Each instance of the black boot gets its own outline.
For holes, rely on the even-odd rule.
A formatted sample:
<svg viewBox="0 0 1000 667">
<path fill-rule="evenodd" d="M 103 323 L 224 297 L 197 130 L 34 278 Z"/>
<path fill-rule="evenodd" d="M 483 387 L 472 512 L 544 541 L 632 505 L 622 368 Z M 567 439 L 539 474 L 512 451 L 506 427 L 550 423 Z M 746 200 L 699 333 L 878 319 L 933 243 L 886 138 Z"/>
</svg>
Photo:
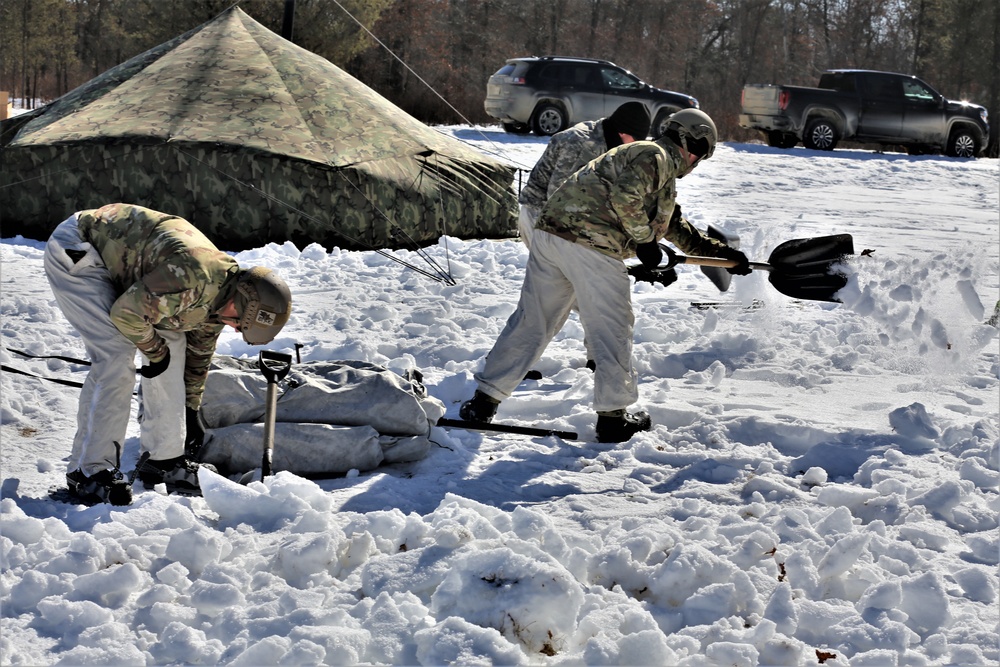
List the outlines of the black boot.
<svg viewBox="0 0 1000 667">
<path fill-rule="evenodd" d="M 630 413 L 625 410 L 617 410 L 617 411 L 598 413 L 596 428 L 597 441 L 604 443 L 615 443 L 628 441 L 636 432 L 651 430 L 651 417 L 644 411 Z"/>
<path fill-rule="evenodd" d="M 490 423 L 495 415 L 500 402 L 478 390 L 471 399 L 462 404 L 459 413 L 462 420 L 469 421 Z"/>
<path fill-rule="evenodd" d="M 169 491 L 180 490 L 199 491 L 198 472 L 199 467 L 203 467 L 213 472 L 217 472 L 214 466 L 207 464 L 200 464 L 191 460 L 185 455 L 166 460 L 151 460 L 146 452 L 140 459 L 136 467 L 136 473 L 147 489 L 151 489 L 157 484 L 164 483 Z"/>
<path fill-rule="evenodd" d="M 70 492 L 86 502 L 104 502 L 119 506 L 130 505 L 133 497 L 131 486 L 121 473 L 116 469 L 102 470 L 88 477 L 80 469 L 67 473 L 67 485 Z"/>
</svg>

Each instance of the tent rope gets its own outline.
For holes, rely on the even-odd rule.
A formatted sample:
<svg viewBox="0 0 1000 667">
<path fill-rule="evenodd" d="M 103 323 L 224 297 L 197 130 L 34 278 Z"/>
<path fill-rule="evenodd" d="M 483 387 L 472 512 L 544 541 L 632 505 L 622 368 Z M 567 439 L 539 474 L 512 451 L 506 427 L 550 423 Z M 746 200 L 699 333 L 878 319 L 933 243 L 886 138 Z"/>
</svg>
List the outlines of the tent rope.
<svg viewBox="0 0 1000 667">
<path fill-rule="evenodd" d="M 172 145 L 178 152 L 232 180 L 243 187 L 247 188 L 273 203 L 279 204 L 308 220 L 322 226 L 322 221 L 318 218 L 277 197 L 265 192 L 253 184 L 244 181 L 185 151 L 178 146 Z M 378 254 L 436 281 L 451 285 L 457 284 L 450 274 L 442 272 L 436 263 L 429 262 L 435 272 L 428 271 L 402 259 L 383 249 L 376 248 L 364 241 L 338 231 L 337 233 L 343 238 L 358 245 L 362 246 Z M 350 184 L 354 187 L 372 204 L 376 211 L 386 219 L 395 230 L 400 228 L 387 215 L 376 207 L 355 184 L 351 183 L 341 171 L 336 171 Z M 427 261 L 428 255 L 417 247 L 416 253 Z"/>
<path fill-rule="evenodd" d="M 332 0 L 336 5 L 380 46 L 384 49 L 408 71 L 460 118 L 466 124 L 476 129 L 476 125 L 463 114 L 429 83 L 414 70 L 361 22 L 337 0 Z M 500 149 L 493 141 L 477 128 L 478 133 L 495 149 L 492 155 L 505 159 L 509 162 L 513 162 L 508 158 L 504 157 Z M 528 165 L 514 163 L 518 168 L 531 169 Z M 462 141 L 459 137 L 454 137 L 457 141 Z"/>
<path fill-rule="evenodd" d="M 404 236 L 410 244 L 412 250 L 437 272 L 441 282 L 453 286 L 457 284 L 452 277 L 450 271 L 450 259 L 448 271 L 444 271 L 432 257 L 416 243 L 406 230 L 397 224 L 366 195 L 357 184 L 353 183 L 342 170 L 336 170 L 342 179 L 357 191 L 372 207 L 378 213 L 392 226 L 394 237 Z M 420 173 L 422 176 L 423 168 Z"/>
</svg>

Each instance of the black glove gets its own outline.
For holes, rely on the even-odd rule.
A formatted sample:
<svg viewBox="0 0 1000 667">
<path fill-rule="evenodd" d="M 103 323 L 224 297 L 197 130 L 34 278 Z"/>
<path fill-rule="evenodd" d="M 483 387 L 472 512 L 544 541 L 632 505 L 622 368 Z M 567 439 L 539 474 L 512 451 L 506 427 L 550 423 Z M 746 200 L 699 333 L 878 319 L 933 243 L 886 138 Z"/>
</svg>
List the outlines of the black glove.
<svg viewBox="0 0 1000 667">
<path fill-rule="evenodd" d="M 630 267 L 627 271 L 637 282 L 641 281 L 668 286 L 677 280 L 677 272 L 672 268 L 667 268 L 651 269 L 641 264 Z"/>
<path fill-rule="evenodd" d="M 650 242 L 638 245 L 636 249 L 636 253 L 643 266 L 650 269 L 656 268 L 662 260 L 663 254 L 658 242 L 654 240 Z"/>
<path fill-rule="evenodd" d="M 168 368 L 170 361 L 170 355 L 169 348 L 165 348 L 166 353 L 163 359 L 158 362 L 152 362 L 149 364 L 141 367 L 139 371 L 142 377 L 149 379 L 155 378 L 164 372 Z"/>
<path fill-rule="evenodd" d="M 200 415 L 199 411 L 189 407 L 185 407 L 186 425 L 185 453 L 190 457 L 196 459 L 200 449 L 204 441 L 205 433 L 200 421 Z"/>
<path fill-rule="evenodd" d="M 749 260 L 743 252 L 734 248 L 727 247 L 726 251 L 722 252 L 719 256 L 725 259 L 736 261 L 738 265 L 726 269 L 729 273 L 735 275 L 746 275 L 750 274 L 752 270 L 749 264 Z"/>
</svg>

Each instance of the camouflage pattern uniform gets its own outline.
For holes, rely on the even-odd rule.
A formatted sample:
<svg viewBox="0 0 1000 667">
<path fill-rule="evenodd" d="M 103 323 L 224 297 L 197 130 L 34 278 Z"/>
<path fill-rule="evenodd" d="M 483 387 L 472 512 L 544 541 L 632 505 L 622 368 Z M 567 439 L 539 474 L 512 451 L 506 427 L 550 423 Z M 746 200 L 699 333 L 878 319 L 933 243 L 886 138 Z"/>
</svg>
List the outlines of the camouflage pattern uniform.
<svg viewBox="0 0 1000 667">
<path fill-rule="evenodd" d="M 552 136 L 543 154 L 532 170 L 526 184 L 519 194 L 520 211 L 518 223 L 522 241 L 530 248 L 530 240 L 538 217 L 546 202 L 564 181 L 581 167 L 608 150 L 605 137 L 603 120 L 582 122 Z"/>
<path fill-rule="evenodd" d="M 615 148 L 602 159 L 593 161 L 569 177 L 551 198 L 537 224 L 538 228 L 620 260 L 635 256 L 636 245 L 664 238 L 687 253 L 700 256 L 717 256 L 726 246 L 721 242 L 704 235 L 681 216 L 673 220 L 676 197 L 675 178 L 685 170 L 686 164 L 678 148 L 666 138 L 655 142 L 641 141 Z"/>
<path fill-rule="evenodd" d="M 217 314 L 234 296 L 240 268 L 232 257 L 218 250 L 201 232 L 182 218 L 133 205 L 115 204 L 79 212 L 58 226 L 46 246 L 45 271 L 61 309 L 83 338 L 92 364 L 81 395 L 76 436 L 68 469 L 82 469 L 88 476 L 114 465 L 115 443 L 124 443 L 135 376 L 135 349 L 139 349 L 152 364 L 163 360 L 170 349 L 170 362 L 165 372 L 151 379 L 142 378 L 143 407 L 140 432 L 141 448 L 157 461 L 184 455 L 185 407 L 199 409 L 209 366 L 223 325 Z"/>
<path fill-rule="evenodd" d="M 638 399 L 636 376 L 631 362 L 633 315 L 629 277 L 622 259 L 634 256 L 636 245 L 666 238 L 686 252 L 706 256 L 721 256 L 728 247 L 702 234 L 680 216 L 674 217 L 676 192 L 675 179 L 684 174 L 688 167 L 677 147 L 665 137 L 653 142 L 641 141 L 619 146 L 596 158 L 568 178 L 548 200 L 537 223 L 518 306 L 487 357 L 483 370 L 475 376 L 479 391 L 499 401 L 508 397 L 563 325 L 575 300 L 578 305 L 582 324 L 596 363 L 594 409 L 601 413 L 628 407 Z"/>
</svg>

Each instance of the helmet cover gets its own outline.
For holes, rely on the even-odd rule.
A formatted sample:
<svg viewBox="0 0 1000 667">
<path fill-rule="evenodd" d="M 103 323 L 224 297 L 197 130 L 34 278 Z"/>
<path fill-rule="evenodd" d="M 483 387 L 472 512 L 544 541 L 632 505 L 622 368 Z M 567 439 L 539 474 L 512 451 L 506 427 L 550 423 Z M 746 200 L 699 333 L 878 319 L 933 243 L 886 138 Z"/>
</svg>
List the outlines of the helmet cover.
<svg viewBox="0 0 1000 667">
<path fill-rule="evenodd" d="M 665 134 L 669 134 L 685 150 L 701 159 L 707 159 L 713 154 L 718 138 L 718 133 L 714 121 L 703 111 L 696 109 L 685 109 L 672 114 L 668 119 Z"/>
<path fill-rule="evenodd" d="M 234 302 L 239 320 L 239 329 L 246 343 L 253 345 L 266 344 L 275 338 L 289 318 L 291 309 L 291 294 L 287 285 L 273 270 L 263 267 L 256 267 L 241 272 L 237 285 L 237 292 L 234 298 Z"/>
</svg>

